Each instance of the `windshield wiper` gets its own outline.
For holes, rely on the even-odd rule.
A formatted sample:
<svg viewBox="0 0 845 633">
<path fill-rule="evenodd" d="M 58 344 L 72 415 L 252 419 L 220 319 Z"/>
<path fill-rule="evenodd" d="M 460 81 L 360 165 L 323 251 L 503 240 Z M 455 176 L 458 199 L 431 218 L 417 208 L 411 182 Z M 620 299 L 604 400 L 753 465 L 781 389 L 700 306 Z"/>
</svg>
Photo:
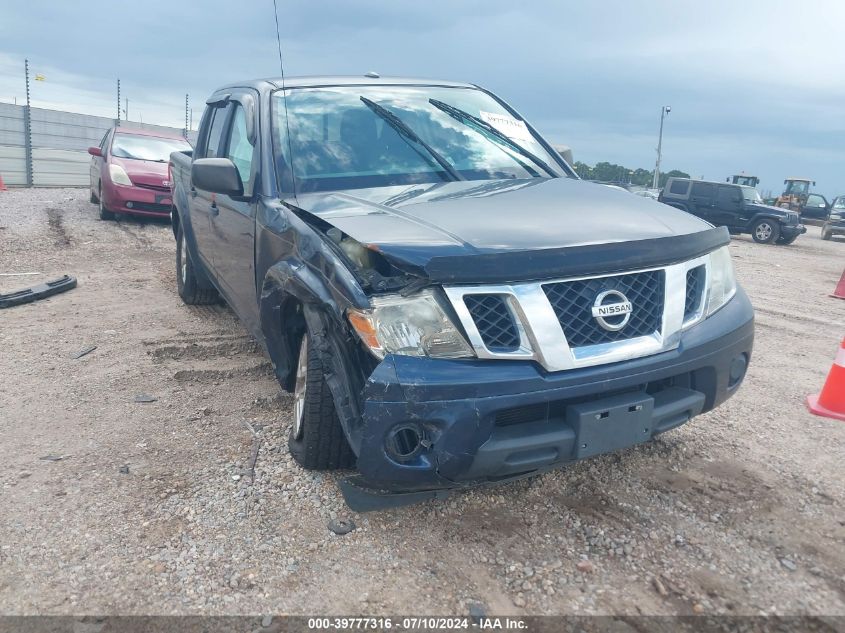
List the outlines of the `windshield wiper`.
<svg viewBox="0 0 845 633">
<path fill-rule="evenodd" d="M 361 95 L 360 100 L 376 114 L 383 119 L 394 128 L 399 135 L 411 142 L 421 146 L 449 175 L 454 180 L 465 180 L 445 158 L 417 135 L 408 125 L 392 112 L 375 102 Z"/>
<path fill-rule="evenodd" d="M 531 152 L 512 140 L 505 134 L 487 122 L 465 111 L 436 99 L 430 98 L 428 102 L 457 120 L 477 130 L 492 140 L 496 140 L 530 160 L 545 171 L 552 177 L 559 177 L 548 164 Z M 531 173 L 533 170 L 528 169 Z"/>
</svg>

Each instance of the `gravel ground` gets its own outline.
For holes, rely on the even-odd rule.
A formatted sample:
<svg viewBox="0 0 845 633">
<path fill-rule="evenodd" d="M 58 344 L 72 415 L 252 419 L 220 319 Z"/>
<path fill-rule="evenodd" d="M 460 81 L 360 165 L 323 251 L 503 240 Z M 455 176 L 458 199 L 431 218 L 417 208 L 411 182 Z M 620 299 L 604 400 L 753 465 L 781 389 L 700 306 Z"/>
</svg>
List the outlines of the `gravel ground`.
<svg viewBox="0 0 845 633">
<path fill-rule="evenodd" d="M 183 306 L 175 292 L 173 238 L 168 225 L 133 221 L 101 222 L 83 189 L 0 192 L 0 273 L 40 271 L 39 277 L 0 277 L 0 292 L 70 272 L 79 278 L 79 288 L 45 301 L 0 312 L 0 487 L 0 613 L 13 614 L 467 613 L 471 607 L 497 614 L 845 614 L 845 529 L 843 471 L 845 424 L 808 414 L 802 399 L 822 386 L 845 327 L 845 302 L 828 298 L 845 264 L 845 240 L 821 242 L 817 226 L 790 247 L 761 246 L 742 236 L 731 245 L 739 277 L 758 311 L 755 355 L 744 387 L 725 406 L 648 445 L 595 459 L 525 481 L 396 510 L 360 515 L 348 511 L 334 483 L 339 475 L 304 472 L 290 459 L 285 445 L 293 401 L 276 387 L 268 362 L 228 308 Z M 326 529 L 332 519 L 352 520 L 358 528 L 342 537 Z M 248 463 L 255 444 L 259 445 L 253 480 Z M 76 360 L 70 356 L 92 344 L 96 350 Z M 153 402 L 135 402 L 142 393 Z"/>
</svg>

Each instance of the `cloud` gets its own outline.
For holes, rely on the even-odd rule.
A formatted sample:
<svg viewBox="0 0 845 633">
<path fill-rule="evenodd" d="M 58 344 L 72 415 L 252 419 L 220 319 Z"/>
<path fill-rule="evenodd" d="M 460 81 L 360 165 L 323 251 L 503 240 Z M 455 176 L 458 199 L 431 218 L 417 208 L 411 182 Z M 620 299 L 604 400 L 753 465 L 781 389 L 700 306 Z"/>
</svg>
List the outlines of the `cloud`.
<svg viewBox="0 0 845 633">
<path fill-rule="evenodd" d="M 838 152 L 845 125 L 845 60 L 839 40 L 845 5 L 822 0 L 763 0 L 694 2 L 682 0 L 575 2 L 540 1 L 525 5 L 497 0 L 430 0 L 426 2 L 277 0 L 287 74 L 357 74 L 365 71 L 474 81 L 496 91 L 555 141 L 572 145 L 578 158 L 592 162 L 604 160 L 652 168 L 661 105 L 674 108 L 666 124 L 663 165 L 718 180 L 741 169 L 761 175 L 764 188 L 776 190 L 785 176 L 803 172 L 817 179 L 821 192 L 831 195 L 845 189 Z M 241 78 L 279 75 L 272 1 L 237 3 L 209 0 L 200 4 L 167 0 L 146 0 L 142 6 L 96 0 L 77 3 L 31 0 L 4 15 L 0 30 L 0 98 L 23 97 L 21 69 L 24 56 L 49 79 L 35 90 L 36 101 L 113 115 L 115 78 L 120 77 L 131 108 L 153 122 L 182 125 L 185 93 L 190 93 L 196 121 L 205 98 L 217 85 Z"/>
</svg>

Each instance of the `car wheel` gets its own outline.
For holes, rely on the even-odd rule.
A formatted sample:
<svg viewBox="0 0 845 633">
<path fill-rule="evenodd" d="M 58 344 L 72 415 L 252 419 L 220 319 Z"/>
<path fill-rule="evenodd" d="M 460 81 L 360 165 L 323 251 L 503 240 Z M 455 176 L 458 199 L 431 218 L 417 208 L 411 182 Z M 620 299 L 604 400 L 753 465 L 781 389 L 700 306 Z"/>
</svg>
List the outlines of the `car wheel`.
<svg viewBox="0 0 845 633">
<path fill-rule="evenodd" d="M 102 190 L 101 186 L 98 190 L 97 200 L 99 207 L 99 215 L 100 219 L 106 221 L 115 220 L 115 215 L 112 211 L 108 210 L 104 203 L 102 194 Z"/>
<path fill-rule="evenodd" d="M 752 228 L 751 234 L 755 242 L 768 244 L 776 241 L 780 236 L 780 226 L 776 221 L 769 218 L 763 218 L 755 223 Z"/>
<path fill-rule="evenodd" d="M 177 290 L 184 303 L 191 305 L 204 305 L 216 303 L 220 300 L 217 291 L 204 280 L 199 278 L 188 251 L 184 233 L 181 223 L 177 231 L 176 262 Z"/>
<path fill-rule="evenodd" d="M 790 237 L 782 236 L 777 239 L 777 245 L 789 245 L 795 242 L 799 235 L 794 235 Z"/>
<path fill-rule="evenodd" d="M 821 235 L 821 239 L 826 241 L 830 240 L 832 236 L 832 232 L 828 225 L 826 223 L 822 228 Z"/>
<path fill-rule="evenodd" d="M 98 202 L 98 198 L 94 193 L 92 188 L 90 191 L 90 203 L 95 204 L 99 203 Z"/>
<path fill-rule="evenodd" d="M 322 362 L 318 352 L 311 343 L 309 334 L 305 333 L 301 340 L 298 357 L 294 395 L 294 418 L 288 442 L 290 452 L 296 462 L 304 468 L 312 470 L 327 470 L 353 467 L 356 459 L 342 428 L 336 413 L 333 398 L 325 379 Z"/>
</svg>

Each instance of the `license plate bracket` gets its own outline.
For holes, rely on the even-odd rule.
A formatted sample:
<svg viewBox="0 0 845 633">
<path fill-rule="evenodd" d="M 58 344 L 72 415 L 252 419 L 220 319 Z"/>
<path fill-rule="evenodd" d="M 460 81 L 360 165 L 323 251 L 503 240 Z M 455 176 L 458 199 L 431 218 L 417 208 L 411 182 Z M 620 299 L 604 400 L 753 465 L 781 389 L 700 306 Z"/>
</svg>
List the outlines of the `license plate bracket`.
<svg viewBox="0 0 845 633">
<path fill-rule="evenodd" d="M 653 434 L 652 426 L 654 406 L 654 399 L 643 391 L 616 395 L 593 401 L 571 405 L 566 408 L 566 419 L 576 433 L 575 458 L 580 459 L 621 449 L 649 440 Z"/>
</svg>

